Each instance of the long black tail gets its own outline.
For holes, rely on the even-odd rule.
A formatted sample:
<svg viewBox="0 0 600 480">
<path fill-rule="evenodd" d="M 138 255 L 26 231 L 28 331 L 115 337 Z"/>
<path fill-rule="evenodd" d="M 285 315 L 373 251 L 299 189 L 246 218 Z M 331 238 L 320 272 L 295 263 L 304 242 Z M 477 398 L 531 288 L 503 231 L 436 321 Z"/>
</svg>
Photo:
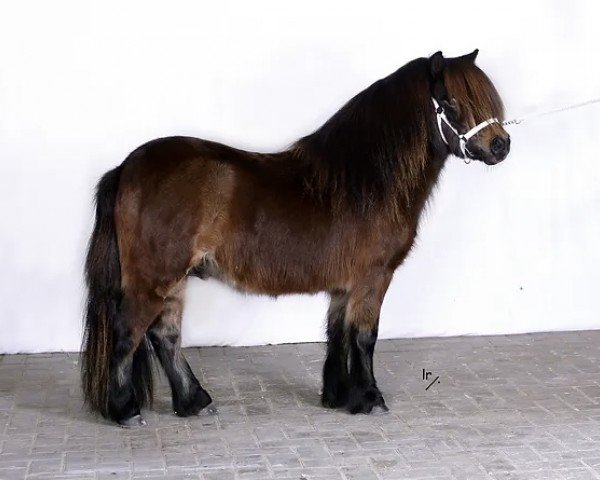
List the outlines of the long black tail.
<svg viewBox="0 0 600 480">
<path fill-rule="evenodd" d="M 96 215 L 94 228 L 89 244 L 85 267 L 85 275 L 88 292 L 84 329 L 82 364 L 82 382 L 84 399 L 91 409 L 100 412 L 105 418 L 109 416 L 109 392 L 111 381 L 111 367 L 116 334 L 123 331 L 120 307 L 122 297 L 121 282 L 121 272 L 114 217 L 115 204 L 122 166 L 105 173 L 98 184 L 95 197 L 96 205 Z M 151 348 L 148 341 L 144 338 L 133 357 L 133 386 L 139 407 L 152 402 Z"/>
</svg>

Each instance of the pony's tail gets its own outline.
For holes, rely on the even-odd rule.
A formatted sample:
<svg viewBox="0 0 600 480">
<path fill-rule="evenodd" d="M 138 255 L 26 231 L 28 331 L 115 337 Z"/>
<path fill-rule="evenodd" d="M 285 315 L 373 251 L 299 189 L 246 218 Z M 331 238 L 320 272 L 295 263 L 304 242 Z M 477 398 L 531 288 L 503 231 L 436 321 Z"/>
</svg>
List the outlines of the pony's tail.
<svg viewBox="0 0 600 480">
<path fill-rule="evenodd" d="M 94 229 L 89 243 L 85 267 L 85 277 L 88 291 L 86 313 L 85 313 L 81 369 L 82 369 L 82 384 L 85 403 L 93 410 L 99 412 L 105 417 L 109 416 L 108 408 L 111 362 L 114 339 L 114 331 L 119 319 L 119 309 L 122 296 L 120 262 L 116 234 L 114 214 L 117 193 L 122 165 L 105 174 L 98 183 L 95 198 L 96 212 Z"/>
<path fill-rule="evenodd" d="M 116 199 L 122 169 L 122 165 L 106 173 L 98 183 L 95 199 L 96 209 L 95 224 L 88 248 L 85 269 L 85 275 L 88 293 L 84 326 L 83 351 L 81 366 L 84 401 L 91 409 L 100 413 L 105 417 L 110 417 L 109 404 L 109 391 L 111 383 L 111 368 L 114 357 L 114 345 L 124 328 L 120 307 L 123 294 L 121 287 L 121 269 L 114 217 Z M 132 385 L 137 403 L 140 408 L 152 403 L 153 386 L 152 365 L 152 347 L 146 335 L 132 356 Z"/>
</svg>

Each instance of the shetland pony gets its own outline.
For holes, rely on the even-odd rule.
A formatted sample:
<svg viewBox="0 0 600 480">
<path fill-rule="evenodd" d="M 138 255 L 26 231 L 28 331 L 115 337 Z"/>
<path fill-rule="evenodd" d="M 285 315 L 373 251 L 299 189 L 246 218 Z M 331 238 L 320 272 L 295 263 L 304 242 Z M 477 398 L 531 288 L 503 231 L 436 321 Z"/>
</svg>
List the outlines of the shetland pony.
<svg viewBox="0 0 600 480">
<path fill-rule="evenodd" d="M 502 102 L 490 79 L 474 64 L 478 51 L 460 57 L 444 58 L 441 52 L 412 61 L 355 96 L 315 132 L 302 138 L 285 151 L 267 154 L 244 151 L 210 141 L 187 137 L 158 138 L 139 147 L 120 165 L 104 175 L 97 186 L 95 222 L 85 267 L 88 296 L 83 345 L 82 377 L 85 402 L 94 410 L 124 426 L 144 424 L 139 410 L 152 401 L 151 357 L 156 355 L 170 382 L 174 412 L 181 416 L 195 415 L 211 403 L 211 398 L 194 375 L 180 349 L 181 318 L 187 277 L 214 278 L 240 291 L 268 295 L 327 292 L 331 298 L 327 318 L 327 353 L 323 370 L 322 405 L 329 408 L 345 407 L 351 414 L 388 410 L 373 373 L 373 356 L 382 301 L 396 268 L 403 262 L 414 242 L 420 215 L 449 154 L 495 164 L 507 157 L 510 139 L 499 122 L 488 124 L 467 140 L 461 136 L 488 117 L 503 118 Z"/>
</svg>

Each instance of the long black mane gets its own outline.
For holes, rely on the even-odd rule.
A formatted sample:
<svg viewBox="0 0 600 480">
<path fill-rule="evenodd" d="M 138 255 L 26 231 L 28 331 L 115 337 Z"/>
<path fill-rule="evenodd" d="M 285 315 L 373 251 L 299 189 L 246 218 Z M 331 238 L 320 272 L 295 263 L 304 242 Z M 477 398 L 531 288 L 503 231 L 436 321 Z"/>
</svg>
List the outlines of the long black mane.
<svg viewBox="0 0 600 480">
<path fill-rule="evenodd" d="M 313 133 L 300 139 L 293 148 L 304 165 L 307 189 L 322 198 L 339 198 L 364 212 L 392 196 L 399 195 L 409 201 L 410 193 L 418 181 L 429 153 L 427 111 L 429 107 L 430 89 L 427 59 L 421 58 L 410 62 L 387 77 L 376 82 L 350 100 L 322 126 Z"/>
</svg>

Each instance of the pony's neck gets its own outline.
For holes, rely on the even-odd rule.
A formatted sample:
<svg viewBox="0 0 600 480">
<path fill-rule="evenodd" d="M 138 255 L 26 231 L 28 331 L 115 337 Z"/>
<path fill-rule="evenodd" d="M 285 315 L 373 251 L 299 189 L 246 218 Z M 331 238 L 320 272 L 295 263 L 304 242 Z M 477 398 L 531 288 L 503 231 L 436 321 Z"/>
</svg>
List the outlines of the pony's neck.
<svg viewBox="0 0 600 480">
<path fill-rule="evenodd" d="M 423 158 L 418 162 L 403 162 L 402 159 L 398 162 L 396 174 L 399 187 L 395 197 L 395 205 L 402 218 L 413 218 L 417 221 L 439 178 L 441 172 L 449 156 L 448 148 L 443 142 L 437 130 L 434 119 L 427 119 L 425 123 L 428 133 L 429 141 L 423 154 Z"/>
<path fill-rule="evenodd" d="M 354 97 L 315 132 L 299 140 L 292 149 L 302 178 L 308 191 L 320 199 L 328 199 L 331 203 L 363 215 L 380 208 L 386 209 L 393 208 L 402 216 L 419 213 L 440 173 L 447 155 L 447 146 L 439 144 L 436 120 L 432 108 L 426 59 L 419 59 L 406 65 L 386 78 L 378 81 Z"/>
</svg>

